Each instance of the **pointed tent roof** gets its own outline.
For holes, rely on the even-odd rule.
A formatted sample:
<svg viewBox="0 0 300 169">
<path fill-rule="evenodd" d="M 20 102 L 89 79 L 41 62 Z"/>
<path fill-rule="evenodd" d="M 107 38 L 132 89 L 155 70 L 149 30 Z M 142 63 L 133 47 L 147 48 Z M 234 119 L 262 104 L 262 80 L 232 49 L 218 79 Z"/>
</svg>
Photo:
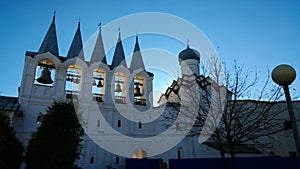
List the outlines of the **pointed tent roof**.
<svg viewBox="0 0 300 169">
<path fill-rule="evenodd" d="M 80 26 L 80 22 L 78 22 L 78 26 L 74 37 L 69 50 L 67 56 L 67 58 L 71 58 L 79 56 L 78 57 L 83 60 L 84 60 L 83 47 L 82 39 L 81 35 Z"/>
<path fill-rule="evenodd" d="M 136 41 L 134 49 L 134 51 L 131 62 L 130 67 L 131 70 L 133 71 L 138 69 L 142 69 L 144 70 L 145 68 L 143 60 L 141 53 L 140 48 L 138 41 L 138 36 L 136 36 Z"/>
<path fill-rule="evenodd" d="M 102 58 L 102 62 L 106 64 L 107 64 L 107 63 L 104 47 L 102 36 L 102 34 L 101 27 L 99 27 L 98 35 L 94 48 L 91 58 L 90 62 L 93 63 L 100 61 Z"/>
<path fill-rule="evenodd" d="M 44 39 L 39 49 L 38 53 L 44 53 L 49 52 L 56 56 L 59 56 L 58 47 L 56 31 L 55 20 L 55 16 L 54 14 L 52 22 Z"/>
<path fill-rule="evenodd" d="M 113 57 L 112 66 L 111 64 L 112 68 L 118 67 L 116 66 L 123 65 L 125 67 L 127 67 L 126 60 L 125 61 L 125 56 L 122 43 L 121 38 L 121 34 L 119 30 L 119 32 L 118 41 L 116 45 L 115 51 Z"/>
</svg>

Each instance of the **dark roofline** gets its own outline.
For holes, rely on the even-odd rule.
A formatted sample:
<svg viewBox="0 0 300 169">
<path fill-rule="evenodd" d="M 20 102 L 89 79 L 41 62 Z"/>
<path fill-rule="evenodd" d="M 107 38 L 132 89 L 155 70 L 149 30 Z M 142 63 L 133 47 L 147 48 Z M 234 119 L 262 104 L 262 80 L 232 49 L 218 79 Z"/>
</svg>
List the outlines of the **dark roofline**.
<svg viewBox="0 0 300 169">
<path fill-rule="evenodd" d="M 19 111 L 20 105 L 18 101 L 18 97 L 6 96 L 0 96 L 0 110 L 9 111 L 15 111 L 15 112 Z M 12 104 L 9 106 L 7 105 Z"/>
<path fill-rule="evenodd" d="M 26 51 L 25 54 L 25 56 L 29 56 L 33 58 L 37 55 L 41 53 L 29 51 Z M 70 59 L 62 56 L 54 56 L 56 57 L 63 62 L 67 60 L 68 59 Z"/>
</svg>

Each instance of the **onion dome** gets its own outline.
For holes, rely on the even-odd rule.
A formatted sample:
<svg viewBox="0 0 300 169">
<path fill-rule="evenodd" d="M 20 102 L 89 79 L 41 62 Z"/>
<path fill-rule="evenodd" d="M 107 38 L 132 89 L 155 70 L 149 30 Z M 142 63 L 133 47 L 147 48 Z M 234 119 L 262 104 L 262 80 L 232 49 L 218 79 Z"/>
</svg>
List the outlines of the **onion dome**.
<svg viewBox="0 0 300 169">
<path fill-rule="evenodd" d="M 200 61 L 200 54 L 197 50 L 193 49 L 191 49 L 188 45 L 187 48 L 179 53 L 179 60 L 181 61 L 190 59 L 194 59 Z"/>
</svg>

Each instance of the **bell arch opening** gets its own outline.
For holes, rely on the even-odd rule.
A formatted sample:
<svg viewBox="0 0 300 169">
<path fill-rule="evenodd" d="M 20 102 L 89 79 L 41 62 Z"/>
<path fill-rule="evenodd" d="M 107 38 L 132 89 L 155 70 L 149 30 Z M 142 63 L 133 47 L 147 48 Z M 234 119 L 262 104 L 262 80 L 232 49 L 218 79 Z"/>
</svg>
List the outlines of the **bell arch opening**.
<svg viewBox="0 0 300 169">
<path fill-rule="evenodd" d="M 146 92 L 145 94 L 146 90 L 145 90 L 146 88 L 145 77 L 142 75 L 138 74 L 134 76 L 134 85 L 133 83 L 134 87 L 133 91 L 134 99 L 134 103 L 135 105 L 139 105 L 146 106 Z"/>
<path fill-rule="evenodd" d="M 104 100 L 104 96 L 106 87 L 105 74 L 105 70 L 101 68 L 96 68 L 98 69 L 94 69 L 93 73 L 92 82 L 92 88 L 93 100 L 99 102 L 103 102 Z"/>
<path fill-rule="evenodd" d="M 55 77 L 55 65 L 53 61 L 49 59 L 43 59 L 37 64 L 36 69 L 36 71 L 34 84 L 46 86 L 52 86 L 54 85 Z"/>
<path fill-rule="evenodd" d="M 124 104 L 126 103 L 126 95 L 127 97 L 126 88 L 126 77 L 124 73 L 125 72 L 118 71 L 120 72 L 116 72 L 114 78 L 114 89 L 113 89 L 114 91 L 115 103 Z"/>
<path fill-rule="evenodd" d="M 76 64 L 72 64 L 67 67 L 66 83 L 65 89 L 66 91 L 66 98 L 69 99 L 77 99 L 78 97 L 81 85 L 82 70 L 81 66 L 80 66 Z"/>
</svg>

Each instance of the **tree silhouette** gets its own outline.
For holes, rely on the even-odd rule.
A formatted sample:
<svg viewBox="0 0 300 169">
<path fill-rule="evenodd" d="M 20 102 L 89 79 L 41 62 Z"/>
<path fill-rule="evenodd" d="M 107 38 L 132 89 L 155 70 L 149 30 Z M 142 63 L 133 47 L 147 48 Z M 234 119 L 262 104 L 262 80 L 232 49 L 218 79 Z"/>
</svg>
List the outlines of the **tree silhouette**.
<svg viewBox="0 0 300 169">
<path fill-rule="evenodd" d="M 10 120 L 8 116 L 2 112 L 0 112 L 0 168 L 3 169 L 19 169 L 21 164 L 23 160 L 23 156 L 22 154 L 24 149 L 23 146 L 19 140 L 15 137 L 15 133 L 13 129 L 10 125 Z"/>
<path fill-rule="evenodd" d="M 81 150 L 81 146 L 80 142 L 82 141 L 83 131 L 78 119 L 73 105 L 71 102 L 55 101 L 47 110 L 46 114 L 42 116 L 41 120 L 41 124 L 37 131 L 32 134 L 32 137 L 27 148 L 25 159 L 26 169 L 68 169 L 72 169 L 77 167 L 74 163 L 77 158 L 78 160 Z"/>
</svg>

